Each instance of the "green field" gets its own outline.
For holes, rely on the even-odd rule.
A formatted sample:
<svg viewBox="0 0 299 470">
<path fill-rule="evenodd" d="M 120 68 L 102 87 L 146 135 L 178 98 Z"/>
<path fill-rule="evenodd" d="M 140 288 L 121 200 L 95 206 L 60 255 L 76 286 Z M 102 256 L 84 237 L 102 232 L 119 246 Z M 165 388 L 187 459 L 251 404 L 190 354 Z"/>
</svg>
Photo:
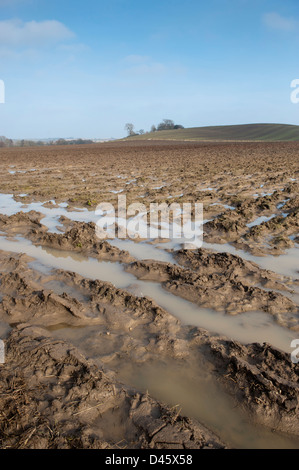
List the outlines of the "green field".
<svg viewBox="0 0 299 470">
<path fill-rule="evenodd" d="M 158 131 L 141 135 L 136 135 L 125 139 L 130 140 L 134 139 L 143 140 L 151 139 L 156 140 L 178 140 L 211 141 L 299 141 L 299 126 L 282 124 L 247 124 L 243 125 L 217 126 L 187 128 L 175 130 Z"/>
</svg>

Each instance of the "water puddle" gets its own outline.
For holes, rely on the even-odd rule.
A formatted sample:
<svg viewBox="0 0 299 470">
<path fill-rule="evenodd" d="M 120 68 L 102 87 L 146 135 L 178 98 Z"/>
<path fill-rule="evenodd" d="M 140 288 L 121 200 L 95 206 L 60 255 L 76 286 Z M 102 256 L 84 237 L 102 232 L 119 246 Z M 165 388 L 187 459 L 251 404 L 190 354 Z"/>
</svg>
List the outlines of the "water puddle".
<svg viewBox="0 0 299 470">
<path fill-rule="evenodd" d="M 244 343 L 259 342 L 268 342 L 285 351 L 290 352 L 290 342 L 297 336 L 294 332 L 276 325 L 270 315 L 263 312 L 248 312 L 236 315 L 229 315 L 206 308 L 202 308 L 193 303 L 169 293 L 158 283 L 150 281 L 139 280 L 132 274 L 125 272 L 122 264 L 115 262 L 99 261 L 93 258 L 87 258 L 78 253 L 69 252 L 47 247 L 34 246 L 31 242 L 20 237 L 16 237 L 16 241 L 6 240 L 3 236 L 0 240 L 0 248 L 6 251 L 24 253 L 36 259 L 38 263 L 55 268 L 75 272 L 87 278 L 111 282 L 115 287 L 126 289 L 133 285 L 139 289 L 141 295 L 152 298 L 155 302 L 181 321 L 184 325 L 193 325 Z"/>
<path fill-rule="evenodd" d="M 134 242 L 133 240 L 125 239 L 117 239 L 109 240 L 109 243 L 113 246 L 117 247 L 122 250 L 126 250 L 127 251 L 138 260 L 142 260 L 149 259 L 176 264 L 172 254 L 164 250 L 146 242 Z"/>
<path fill-rule="evenodd" d="M 33 210 L 43 214 L 42 223 L 47 227 L 49 232 L 56 233 L 63 231 L 63 226 L 59 221 L 59 217 L 64 216 L 74 221 L 89 223 L 87 222 L 94 222 L 97 226 L 99 236 L 103 230 L 108 237 L 115 238 L 115 227 L 117 226 L 121 229 L 126 229 L 129 239 L 139 238 L 150 241 L 156 238 L 167 238 L 172 237 L 174 241 L 178 238 L 181 243 L 191 243 L 195 246 L 201 246 L 202 234 L 202 226 L 206 221 L 198 215 L 196 220 L 191 223 L 188 218 L 188 213 L 185 219 L 181 220 L 182 210 L 177 206 L 173 211 L 173 219 L 171 223 L 162 221 L 151 215 L 154 209 L 151 210 L 149 215 L 144 206 L 145 212 L 140 211 L 137 215 L 127 218 L 115 216 L 115 212 L 110 210 L 106 211 L 99 208 L 95 211 L 90 211 L 86 208 L 76 209 L 71 211 L 67 210 L 67 203 L 62 203 L 56 204 L 54 200 L 44 203 L 38 202 L 26 203 L 15 201 L 13 194 L 0 194 L 0 213 L 10 216 L 21 211 L 27 213 Z M 151 224 L 149 228 L 148 220 L 149 216 Z M 50 207 L 46 205 L 53 204 Z"/>
<path fill-rule="evenodd" d="M 99 215 L 85 208 L 76 209 L 71 211 L 67 210 L 67 203 L 56 204 L 52 201 L 54 207 L 45 207 L 45 203 L 37 202 L 26 204 L 14 200 L 13 194 L 0 194 L 0 213 L 10 216 L 21 211 L 26 212 L 33 210 L 43 214 L 42 223 L 47 226 L 50 232 L 62 233 L 63 227 L 59 220 L 60 216 L 68 217 L 70 220 L 87 223 L 92 222 L 97 223 L 99 219 Z M 186 238 L 174 239 L 169 242 L 162 245 L 157 244 L 155 248 L 151 247 L 152 240 L 146 240 L 151 243 L 136 243 L 131 239 L 112 239 L 108 241 L 115 246 L 128 251 L 134 256 L 139 259 L 152 259 L 174 263 L 172 256 L 165 250 L 179 249 L 183 247 L 194 248 L 201 245 L 201 221 L 196 228 L 198 232 L 198 238 L 195 244 L 190 243 L 190 238 Z M 240 256 L 248 260 L 253 261 L 263 268 L 268 269 L 285 276 L 298 277 L 297 272 L 299 264 L 299 251 L 297 247 L 292 248 L 287 251 L 285 255 L 260 257 L 254 256 L 242 250 L 237 249 L 229 244 L 213 244 L 204 242 L 202 246 L 220 252 L 226 251 L 233 254 Z M 142 235 L 146 238 L 148 228 L 147 224 L 143 221 L 142 214 L 129 220 L 132 227 L 139 229 Z M 262 217 L 248 225 L 252 226 L 270 219 Z M 121 218 L 116 218 L 116 222 L 123 226 L 126 221 Z M 202 220 L 203 225 L 208 220 Z"/>
<path fill-rule="evenodd" d="M 172 294 L 163 289 L 160 284 L 148 281 L 135 280 L 134 284 L 139 286 L 144 295 L 153 299 L 162 307 L 186 325 L 191 325 L 206 329 L 210 332 L 215 334 L 224 335 L 229 339 L 237 340 L 244 344 L 256 342 L 261 343 L 268 342 L 280 349 L 291 353 L 290 342 L 296 338 L 298 334 L 276 324 L 272 316 L 264 312 L 252 311 L 234 315 L 230 315 L 207 308 L 200 307 L 193 303 Z"/>
<path fill-rule="evenodd" d="M 252 222 L 247 224 L 247 227 L 251 228 L 252 227 L 259 225 L 264 222 L 267 222 L 276 216 L 276 214 L 274 214 L 272 215 L 267 217 L 265 216 L 261 216 L 256 219 Z"/>
<path fill-rule="evenodd" d="M 220 387 L 210 375 L 202 371 L 172 362 L 165 364 L 158 362 L 136 366 L 127 363 L 121 365 L 119 376 L 124 383 L 128 383 L 145 392 L 147 390 L 154 396 L 161 401 L 176 407 L 184 415 L 197 419 L 211 429 L 233 448 L 258 449 L 299 448 L 299 439 L 274 433 L 261 426 L 254 425 L 245 418 L 236 407 L 232 399 L 222 392 Z"/>
<path fill-rule="evenodd" d="M 75 253 L 71 251 L 58 250 L 50 247 L 35 246 L 30 241 L 20 237 L 16 237 L 16 241 L 6 240 L 3 236 L 0 240 L 0 249 L 17 253 L 25 253 L 29 256 L 34 258 L 38 261 L 39 266 L 43 265 L 54 268 L 75 272 L 86 278 L 97 279 L 110 282 L 119 288 L 123 288 L 135 281 L 135 276 L 125 272 L 123 267 L 120 263 L 105 261 L 100 262 L 96 259 L 83 256 L 79 253 Z"/>
<path fill-rule="evenodd" d="M 290 200 L 289 198 L 282 201 L 282 202 L 277 205 L 277 209 L 280 209 L 284 207 L 284 205 Z"/>
<path fill-rule="evenodd" d="M 35 259 L 30 265 L 46 274 L 50 274 L 52 268 L 61 269 L 75 272 L 87 278 L 111 282 L 118 288 L 126 289 L 140 296 L 149 297 L 186 325 L 198 326 L 216 334 L 245 343 L 260 342 L 268 342 L 287 352 L 291 352 L 290 343 L 298 334 L 277 325 L 271 315 L 261 312 L 248 312 L 233 316 L 198 306 L 164 290 L 159 283 L 139 280 L 133 275 L 125 272 L 121 263 L 96 260 L 71 251 L 63 251 L 48 247 L 35 246 L 28 240 L 18 236 L 12 241 L 0 236 L 0 249 L 10 252 L 25 253 Z M 204 369 L 200 372 L 197 367 L 191 369 L 174 361 L 169 360 L 165 364 L 161 362 L 143 364 L 139 366 L 129 363 L 116 365 L 120 379 L 142 390 L 148 390 L 155 397 L 174 406 L 179 404 L 183 413 L 203 422 L 233 446 L 241 448 L 299 448 L 299 443 L 297 439 L 271 432 L 258 426 L 254 426 L 237 410 L 229 397 L 221 392 L 220 388 Z M 0 212 L 9 215 L 22 211 L 27 212 L 35 210 L 44 214 L 43 223 L 53 232 L 59 224 L 58 218 L 63 215 L 73 220 L 88 222 L 98 220 L 98 215 L 86 209 L 79 211 L 67 211 L 67 204 L 54 205 L 53 208 L 45 207 L 43 203 L 24 204 L 13 199 L 13 195 L 1 195 L 0 196 Z M 257 257 L 229 245 L 211 244 L 204 243 L 202 247 L 221 252 L 226 251 L 252 261 L 265 268 L 289 277 L 298 277 L 299 251 L 297 247 L 289 249 L 285 255 Z M 164 244 L 162 248 L 145 242 L 136 243 L 132 240 L 115 239 L 110 241 L 112 245 L 128 251 L 138 259 L 153 259 L 174 263 L 172 255 L 164 249 L 174 247 Z M 82 328 L 70 328 L 66 325 L 61 325 L 52 332 L 64 339 L 71 337 L 73 343 L 89 353 L 88 347 L 91 343 L 93 336 L 99 333 L 94 326 Z M 52 279 L 47 286 L 60 293 L 66 290 L 64 285 Z M 7 334 L 7 327 L 0 322 L 0 336 Z M 96 346 L 92 354 L 97 355 Z M 75 295 L 70 287 L 69 294 Z"/>
<path fill-rule="evenodd" d="M 209 365 L 205 363 L 199 358 L 197 363 L 190 364 L 169 358 L 149 361 L 145 363 L 139 364 L 123 359 L 116 358 L 109 365 L 116 373 L 117 380 L 133 387 L 142 392 L 147 392 L 157 399 L 171 406 L 184 415 L 198 420 L 212 430 L 221 438 L 233 448 L 286 448 L 299 448 L 299 438 L 272 432 L 264 427 L 251 423 L 249 418 L 240 411 L 233 398 L 223 392 L 222 388 L 212 376 Z M 50 329 L 52 333 L 56 338 L 68 341 L 83 351 L 86 356 L 94 360 L 101 366 L 101 355 L 114 353 L 115 344 L 109 344 L 109 338 L 102 334 L 99 326 L 69 328 L 62 324 Z"/>
<path fill-rule="evenodd" d="M 13 194 L 0 194 L 0 213 L 9 216 L 13 215 L 19 212 L 27 213 L 31 211 L 35 211 L 40 212 L 43 216 L 42 223 L 48 228 L 49 232 L 58 233 L 62 232 L 56 228 L 59 227 L 63 228 L 63 225 L 59 222 L 59 218 L 63 216 L 67 217 L 71 220 L 81 222 L 92 222 L 96 223 L 99 217 L 95 213 L 94 211 L 90 211 L 85 208 L 77 208 L 71 211 L 67 211 L 68 203 L 62 203 L 56 204 L 54 200 L 52 200 L 45 202 L 32 202 L 27 204 L 23 202 L 16 201 Z M 45 204 L 53 204 L 48 208 Z M 20 194 L 19 197 L 24 197 L 24 194 Z"/>
</svg>

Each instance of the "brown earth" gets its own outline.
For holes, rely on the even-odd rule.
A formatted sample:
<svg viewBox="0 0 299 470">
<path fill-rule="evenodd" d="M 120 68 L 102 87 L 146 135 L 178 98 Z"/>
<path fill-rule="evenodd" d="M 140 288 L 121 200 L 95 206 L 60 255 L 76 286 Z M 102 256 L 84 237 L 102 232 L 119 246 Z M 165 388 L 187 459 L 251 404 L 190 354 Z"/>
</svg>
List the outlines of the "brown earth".
<svg viewBox="0 0 299 470">
<path fill-rule="evenodd" d="M 1 369 L 0 400 L 1 411 L 0 418 L 0 448 L 66 449 L 75 448 L 153 448 L 158 449 L 223 448 L 224 444 L 215 436 L 198 422 L 179 416 L 175 410 L 161 404 L 146 394 L 141 394 L 117 382 L 91 361 L 87 361 L 77 349 L 66 343 L 54 339 L 42 329 L 24 324 L 19 324 L 9 336 L 6 343 L 7 353 L 7 362 Z"/>
<path fill-rule="evenodd" d="M 273 314 L 281 325 L 297 329 L 298 325 L 297 321 L 298 307 L 293 301 L 282 294 L 271 290 L 268 291 L 250 284 L 250 277 L 248 282 L 247 275 L 238 275 L 233 262 L 231 268 L 232 271 L 231 276 L 224 265 L 220 270 L 219 264 L 210 274 L 198 274 L 188 269 L 179 267 L 165 262 L 157 262 L 151 261 L 135 261 L 125 269 L 136 276 L 140 279 L 157 281 L 161 282 L 164 288 L 174 294 L 208 308 L 212 308 L 216 310 L 222 309 L 232 314 L 248 311 L 261 310 Z M 271 280 L 268 285 L 273 285 L 284 290 L 285 286 Z M 267 277 L 260 272 L 260 279 L 267 281 Z M 268 279 L 275 279 L 274 275 L 269 273 Z M 230 257 L 236 259 L 235 265 L 238 264 L 238 257 Z M 289 317 L 288 313 L 294 313 L 294 316 Z M 219 258 L 224 255 L 218 254 Z"/>
<path fill-rule="evenodd" d="M 0 447 L 5 448 L 118 448 L 195 448 L 228 447 L 203 424 L 183 416 L 178 411 L 118 380 L 115 370 L 122 361 L 138 364 L 169 358 L 181 361 L 197 373 L 199 363 L 204 363 L 225 394 L 232 394 L 238 407 L 251 419 L 276 431 L 299 435 L 298 410 L 298 366 L 291 362 L 289 355 L 268 344 L 241 344 L 198 328 L 186 327 L 152 300 L 136 293 L 114 287 L 111 283 L 87 278 L 70 271 L 53 269 L 46 273 L 33 268 L 31 257 L 1 251 L 0 256 L 0 320 L 10 327 L 5 337 L 6 361 L 0 368 Z M 254 254 L 281 254 L 298 242 L 298 143 L 228 143 L 114 142 L 99 145 L 12 149 L 0 149 L 1 193 L 14 194 L 15 200 L 25 202 L 44 202 L 47 207 L 56 207 L 50 200 L 69 203 L 69 209 L 85 207 L 93 211 L 99 202 L 116 203 L 118 190 L 127 196 L 127 202 L 204 202 L 204 240 L 215 243 L 230 243 Z M 172 251 L 177 264 L 139 260 L 128 253 L 96 238 L 94 223 L 71 222 L 66 216 L 61 219 L 64 228 L 61 234 L 48 232 L 40 213 L 32 211 L 9 216 L 0 215 L 0 231 L 11 239 L 20 234 L 37 246 L 66 250 L 101 260 L 117 261 L 137 277 L 156 281 L 172 293 L 209 308 L 222 309 L 231 314 L 258 309 L 272 314 L 279 324 L 294 330 L 298 330 L 298 305 L 286 295 L 292 291 L 292 282 L 241 258 L 227 253 L 215 253 L 205 249 Z M 57 328 L 77 328 L 88 333 L 79 350 L 66 341 L 56 339 L 54 333 Z M 261 216 L 274 218 L 252 227 L 247 226 Z"/>
</svg>

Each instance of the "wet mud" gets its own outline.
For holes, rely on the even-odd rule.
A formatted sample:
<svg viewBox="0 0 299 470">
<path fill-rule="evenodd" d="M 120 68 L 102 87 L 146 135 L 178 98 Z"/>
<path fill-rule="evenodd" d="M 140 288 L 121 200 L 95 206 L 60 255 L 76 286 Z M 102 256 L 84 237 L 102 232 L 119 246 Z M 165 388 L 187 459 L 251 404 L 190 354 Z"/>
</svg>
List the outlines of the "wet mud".
<svg viewBox="0 0 299 470">
<path fill-rule="evenodd" d="M 0 332 L 5 344 L 5 363 L 0 365 L 0 444 L 2 448 L 210 448 L 249 447 L 257 428 L 276 432 L 278 447 L 299 447 L 299 404 L 298 365 L 291 361 L 290 348 L 275 346 L 276 340 L 253 342 L 236 340 L 232 334 L 215 333 L 217 328 L 206 329 L 200 326 L 200 321 L 184 320 L 184 302 L 207 315 L 222 314 L 224 323 L 233 317 L 242 319 L 244 315 L 262 315 L 272 318 L 279 331 L 295 336 L 298 329 L 298 272 L 288 262 L 288 252 L 298 256 L 298 143 L 215 144 L 134 142 L 70 148 L 19 149 L 1 149 L 0 248 Z M 204 206 L 204 247 L 190 250 L 171 240 L 138 240 L 134 242 L 101 240 L 96 235 L 94 210 L 100 201 L 116 203 L 118 194 L 126 194 L 128 202 L 202 202 Z M 229 418 L 221 418 L 215 423 L 212 407 L 207 403 L 208 413 L 197 413 L 195 404 L 182 408 L 173 405 L 169 388 L 159 397 L 154 377 L 155 364 L 163 364 L 179 378 L 182 370 L 195 381 L 204 373 L 205 397 L 211 380 L 220 397 L 226 397 L 228 415 L 236 408 L 240 421 L 245 420 L 251 430 L 242 442 L 225 429 Z M 148 393 L 133 377 L 140 367 L 148 371 Z M 170 307 L 176 301 L 183 306 L 179 316 L 174 315 Z M 286 259 L 283 271 L 279 265 L 279 259 Z M 271 256 L 271 269 L 264 268 Z"/>
</svg>

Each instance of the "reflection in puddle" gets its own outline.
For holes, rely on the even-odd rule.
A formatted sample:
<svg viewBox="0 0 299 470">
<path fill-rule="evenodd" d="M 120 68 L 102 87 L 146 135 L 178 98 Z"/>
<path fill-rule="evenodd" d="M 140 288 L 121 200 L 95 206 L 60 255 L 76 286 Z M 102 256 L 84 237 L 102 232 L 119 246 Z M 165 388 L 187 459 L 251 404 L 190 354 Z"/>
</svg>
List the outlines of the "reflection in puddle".
<svg viewBox="0 0 299 470">
<path fill-rule="evenodd" d="M 233 448 L 258 448 L 262 449 L 289 448 L 299 448 L 299 440 L 274 433 L 261 426 L 254 425 L 247 420 L 236 407 L 232 398 L 222 392 L 221 388 L 206 370 L 204 366 L 200 368 L 195 366 L 191 368 L 185 364 L 179 365 L 178 361 L 169 361 L 163 365 L 162 361 L 143 364 L 139 366 L 128 363 L 122 363 L 119 367 L 119 379 L 125 383 L 129 383 L 143 392 L 148 390 L 150 394 L 159 400 L 177 408 L 184 415 L 197 419 L 211 429 Z"/>
<path fill-rule="evenodd" d="M 132 283 L 136 278 L 132 275 L 125 272 L 122 265 L 116 262 L 100 261 L 93 258 L 88 258 L 77 253 L 46 247 L 35 246 L 29 241 L 19 237 L 14 242 L 1 238 L 0 244 L 0 248 L 6 251 L 10 251 L 18 253 L 25 253 L 29 256 L 36 258 L 38 262 L 44 264 L 53 268 L 76 272 L 82 276 L 87 278 L 104 280 L 112 283 L 119 288 L 123 288 Z"/>
</svg>

